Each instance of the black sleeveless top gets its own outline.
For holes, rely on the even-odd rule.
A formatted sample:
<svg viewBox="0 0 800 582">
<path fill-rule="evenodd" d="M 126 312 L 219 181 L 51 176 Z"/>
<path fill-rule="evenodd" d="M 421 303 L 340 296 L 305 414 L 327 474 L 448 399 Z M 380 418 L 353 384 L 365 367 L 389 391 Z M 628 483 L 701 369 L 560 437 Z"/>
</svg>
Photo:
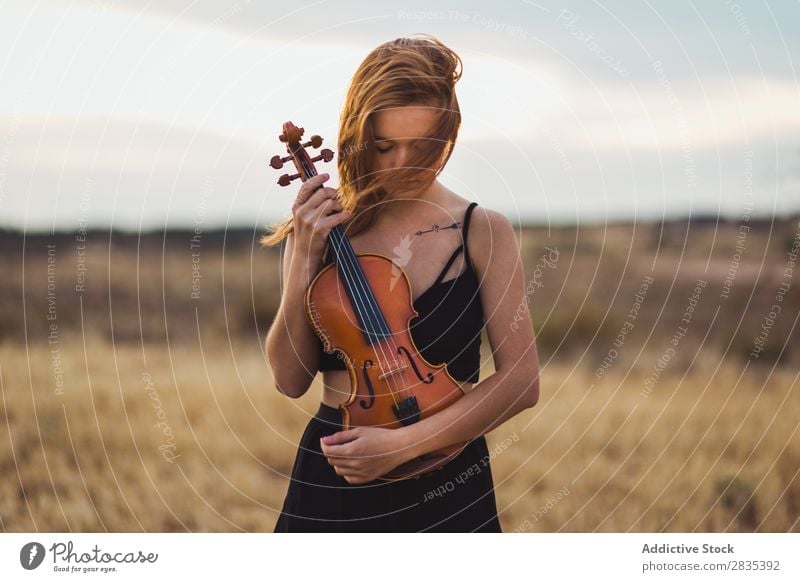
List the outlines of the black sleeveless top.
<svg viewBox="0 0 800 582">
<path fill-rule="evenodd" d="M 410 332 L 420 354 L 433 365 L 446 363 L 449 374 L 460 382 L 477 383 L 479 379 L 481 334 L 484 323 L 484 316 L 479 293 L 479 281 L 469 259 L 467 240 L 470 217 L 476 202 L 472 202 L 467 208 L 463 222 L 462 243 L 455 250 L 432 286 L 414 301 L 413 307 L 420 314 L 410 321 Z M 320 357 L 319 371 L 345 370 L 346 366 L 339 352 L 326 353 L 319 337 L 315 336 Z M 441 281 L 462 249 L 464 253 L 465 270 L 457 277 Z"/>
</svg>

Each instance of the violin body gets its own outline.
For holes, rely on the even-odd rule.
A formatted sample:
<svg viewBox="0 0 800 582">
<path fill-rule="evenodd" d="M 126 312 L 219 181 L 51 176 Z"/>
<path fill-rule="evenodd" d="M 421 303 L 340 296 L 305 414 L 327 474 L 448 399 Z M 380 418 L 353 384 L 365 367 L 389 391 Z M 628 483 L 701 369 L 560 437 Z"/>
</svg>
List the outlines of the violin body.
<svg viewBox="0 0 800 582">
<path fill-rule="evenodd" d="M 464 395 L 460 385 L 448 372 L 445 364 L 433 365 L 421 357 L 410 333 L 409 322 L 419 315 L 414 308 L 411 285 L 403 269 L 386 256 L 375 253 L 356 254 L 341 225 L 337 224 L 329 233 L 328 239 L 335 261 L 322 269 L 311 282 L 306 293 L 305 307 L 308 320 L 329 353 L 338 352 L 345 362 L 351 379 L 351 391 L 348 400 L 339 406 L 344 430 L 357 426 L 370 426 L 393 429 L 412 424 L 439 412 Z M 286 121 L 279 139 L 287 145 L 288 157 L 273 156 L 269 164 L 277 170 L 291 160 L 298 174 L 281 176 L 277 183 L 285 187 L 298 178 L 304 181 L 317 174 L 314 161 L 331 161 L 334 153 L 324 148 L 317 157 L 311 158 L 304 148 L 321 146 L 322 138 L 315 134 L 306 144 L 300 141 L 304 130 Z M 445 447 L 402 464 L 378 479 L 389 481 L 419 477 L 441 467 L 461 453 L 468 442 Z"/>
<path fill-rule="evenodd" d="M 344 430 L 354 426 L 372 426 L 394 429 L 434 414 L 450 405 L 464 394 L 459 383 L 450 376 L 445 364 L 433 365 L 420 355 L 410 332 L 409 323 L 420 314 L 413 308 L 413 297 L 410 283 L 404 271 L 390 259 L 378 253 L 363 253 L 356 256 L 390 328 L 397 331 L 378 346 L 367 343 L 359 329 L 357 316 L 349 299 L 341 276 L 333 263 L 324 267 L 311 282 L 306 295 L 306 311 L 309 321 L 329 353 L 337 352 L 344 360 L 350 376 L 351 392 L 349 399 L 340 406 Z M 421 476 L 441 467 L 465 449 L 467 443 L 447 447 L 400 465 L 379 479 L 392 480 Z M 411 398 L 415 399 L 418 416 L 410 406 L 406 418 L 393 406 Z"/>
</svg>

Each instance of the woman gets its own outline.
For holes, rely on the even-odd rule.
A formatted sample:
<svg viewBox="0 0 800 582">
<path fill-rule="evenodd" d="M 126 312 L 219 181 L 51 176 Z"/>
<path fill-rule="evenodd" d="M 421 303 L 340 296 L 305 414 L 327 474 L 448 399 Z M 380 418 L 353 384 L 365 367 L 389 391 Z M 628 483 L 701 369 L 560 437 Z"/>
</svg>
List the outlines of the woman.
<svg viewBox="0 0 800 582">
<path fill-rule="evenodd" d="M 483 435 L 537 402 L 539 389 L 536 347 L 526 300 L 522 265 L 512 225 L 503 215 L 462 198 L 436 180 L 450 156 L 462 120 L 454 87 L 461 74 L 460 57 L 435 38 L 425 35 L 386 42 L 370 53 L 357 70 L 348 91 L 340 120 L 338 168 L 341 182 L 338 191 L 325 186 L 327 173 L 311 178 L 300 187 L 290 217 L 260 241 L 267 246 L 286 240 L 283 299 L 266 341 L 266 351 L 278 391 L 294 399 L 304 395 L 317 371 L 323 371 L 323 395 L 319 410 L 307 426 L 300 443 L 288 492 L 275 531 L 451 531 L 500 532 L 487 445 Z M 417 316 L 411 323 L 411 333 L 420 354 L 431 364 L 447 363 L 448 373 L 460 383 L 466 395 L 440 412 L 403 428 L 356 427 L 343 432 L 338 405 L 349 398 L 350 380 L 342 358 L 324 352 L 304 313 L 304 296 L 308 285 L 329 259 L 327 234 L 342 223 L 356 252 L 376 252 L 392 258 L 403 268 L 411 284 Z M 418 478 L 387 481 L 377 479 L 400 464 L 451 444 L 469 442 L 466 448 L 440 470 Z M 496 372 L 479 383 L 481 331 L 485 325 L 491 345 Z"/>
</svg>

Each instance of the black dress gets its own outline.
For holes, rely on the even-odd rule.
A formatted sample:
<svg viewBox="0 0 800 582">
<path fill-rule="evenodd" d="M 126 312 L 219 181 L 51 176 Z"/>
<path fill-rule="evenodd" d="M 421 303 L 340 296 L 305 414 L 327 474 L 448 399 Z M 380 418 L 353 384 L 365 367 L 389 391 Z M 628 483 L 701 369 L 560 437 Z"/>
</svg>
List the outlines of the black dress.
<svg viewBox="0 0 800 582">
<path fill-rule="evenodd" d="M 322 403 L 302 435 L 283 508 L 275 527 L 275 532 L 501 532 L 497 511 L 487 444 L 484 435 L 474 439 L 452 461 L 430 474 L 398 481 L 375 481 L 360 485 L 352 485 L 336 473 L 321 451 L 320 438 L 342 430 L 341 412 Z M 455 251 L 433 285 L 415 300 L 414 307 L 420 315 L 411 324 L 410 331 L 422 356 L 432 364 L 447 363 L 449 373 L 457 380 L 475 382 L 479 380 L 481 330 L 484 324 L 477 277 L 470 262 L 466 243 L 473 202 L 467 208 L 463 222 L 462 243 Z M 345 369 L 344 361 L 324 351 L 319 340 L 320 370 Z M 458 254 L 463 249 L 466 269 L 462 274 L 447 280 L 443 279 Z"/>
<path fill-rule="evenodd" d="M 300 442 L 288 492 L 274 532 L 501 532 L 497 511 L 487 444 L 483 436 L 473 440 L 456 458 L 429 475 L 397 481 L 376 481 L 354 486 L 336 473 L 321 451 L 320 439 L 342 429 L 340 411 L 322 403 L 318 411 L 308 424 Z"/>
</svg>

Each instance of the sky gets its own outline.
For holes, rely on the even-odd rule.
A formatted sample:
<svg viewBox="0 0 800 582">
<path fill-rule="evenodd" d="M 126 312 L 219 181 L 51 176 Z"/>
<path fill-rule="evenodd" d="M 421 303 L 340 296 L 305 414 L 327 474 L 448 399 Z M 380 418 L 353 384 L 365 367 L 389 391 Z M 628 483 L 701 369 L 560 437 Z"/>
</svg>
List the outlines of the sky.
<svg viewBox="0 0 800 582">
<path fill-rule="evenodd" d="M 798 1 L 614 2 L 571 1 L 445 2 L 213 2 L 202 0 L 34 2 L 5 0 L 0 21 L 0 227 L 39 232 L 82 228 L 140 230 L 175 228 L 261 227 L 288 216 L 299 183 L 281 189 L 268 159 L 284 150 L 276 138 L 284 121 L 291 120 L 335 149 L 338 117 L 349 80 L 364 57 L 382 42 L 421 31 L 435 35 L 460 55 L 465 66 L 457 90 L 463 121 L 455 151 L 440 180 L 464 198 L 495 209 L 519 223 L 566 224 L 714 215 L 735 220 L 744 216 L 783 216 L 800 212 L 800 37 L 796 34 L 800 5 Z M 323 165 L 336 185 L 335 163 Z"/>
</svg>

